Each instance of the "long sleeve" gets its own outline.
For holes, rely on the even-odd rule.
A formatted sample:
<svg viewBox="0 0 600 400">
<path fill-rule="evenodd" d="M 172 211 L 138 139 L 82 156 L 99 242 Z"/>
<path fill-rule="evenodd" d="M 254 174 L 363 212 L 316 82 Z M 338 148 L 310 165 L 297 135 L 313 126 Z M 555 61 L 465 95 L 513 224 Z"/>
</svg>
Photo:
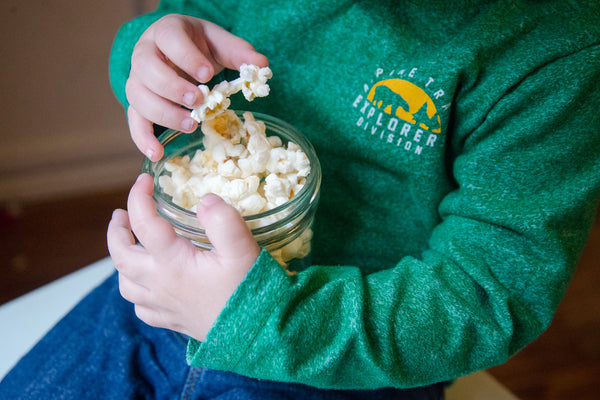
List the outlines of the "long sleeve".
<svg viewBox="0 0 600 400">
<path fill-rule="evenodd" d="M 111 60 L 111 78 L 118 97 L 125 105 L 124 87 L 133 45 L 144 29 L 167 12 L 177 12 L 210 18 L 246 39 L 269 58 L 273 74 L 270 96 L 259 101 L 231 106 L 264 112 L 284 119 L 300 129 L 314 144 L 323 169 L 322 195 L 314 230 L 312 267 L 289 277 L 264 250 L 217 320 L 203 343 L 190 339 L 187 356 L 191 365 L 225 370 L 259 378 L 301 383 L 327 388 L 413 387 L 451 379 L 504 362 L 546 329 L 566 289 L 588 235 L 600 198 L 600 123 L 596 115 L 600 100 L 599 8 L 595 2 L 558 1 L 546 2 L 513 1 L 397 2 L 349 2 L 341 0 L 241 2 L 239 10 L 221 2 L 204 10 L 190 2 L 162 2 L 157 12 L 137 19 L 123 27 L 116 39 Z"/>
<path fill-rule="evenodd" d="M 448 150 L 456 155 L 451 170 L 458 187 L 445 196 L 439 205 L 440 223 L 433 229 L 428 246 L 419 257 L 405 256 L 394 267 L 365 275 L 353 266 L 315 266 L 293 277 L 286 276 L 264 252 L 203 343 L 191 340 L 187 354 L 192 365 L 223 369 L 262 378 L 299 382 L 327 388 L 370 388 L 386 386 L 409 387 L 450 379 L 504 362 L 546 329 L 571 277 L 597 209 L 600 187 L 600 140 L 598 120 L 594 117 L 600 100 L 600 47 L 596 45 L 559 59 L 532 72 L 495 103 L 487 115 L 468 135 L 455 135 Z"/>
</svg>

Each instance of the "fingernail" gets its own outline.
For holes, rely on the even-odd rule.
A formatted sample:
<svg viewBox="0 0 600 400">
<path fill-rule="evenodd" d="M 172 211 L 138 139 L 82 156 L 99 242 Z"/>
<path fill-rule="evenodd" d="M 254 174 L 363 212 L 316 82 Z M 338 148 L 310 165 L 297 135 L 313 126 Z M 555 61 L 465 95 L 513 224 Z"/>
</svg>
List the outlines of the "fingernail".
<svg viewBox="0 0 600 400">
<path fill-rule="evenodd" d="M 215 204 L 220 201 L 220 197 L 217 195 L 209 193 L 200 198 L 200 204 L 204 207 L 209 207 Z"/>
<path fill-rule="evenodd" d="M 197 97 L 195 93 L 189 92 L 190 93 L 186 93 L 183 97 L 183 101 L 185 105 L 189 107 L 193 107 L 195 104 Z"/>
<path fill-rule="evenodd" d="M 182 121 L 182 127 L 184 131 L 192 131 L 194 124 L 195 121 L 194 120 L 190 118 L 187 118 Z"/>
<path fill-rule="evenodd" d="M 145 153 L 146 157 L 151 160 L 153 159 L 154 151 L 151 149 L 147 149 Z"/>
<path fill-rule="evenodd" d="M 210 77 L 210 72 L 208 67 L 202 66 L 204 67 L 200 67 L 197 72 L 197 77 L 199 80 L 199 81 L 204 83 L 210 80 L 211 76 Z"/>
</svg>

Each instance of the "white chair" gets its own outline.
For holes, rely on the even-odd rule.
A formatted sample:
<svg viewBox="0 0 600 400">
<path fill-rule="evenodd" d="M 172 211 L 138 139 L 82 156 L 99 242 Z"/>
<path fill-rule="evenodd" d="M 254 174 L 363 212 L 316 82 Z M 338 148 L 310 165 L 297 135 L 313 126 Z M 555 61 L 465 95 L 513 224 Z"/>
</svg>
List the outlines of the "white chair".
<svg viewBox="0 0 600 400">
<path fill-rule="evenodd" d="M 114 268 L 111 259 L 107 257 L 0 306 L 0 381 L 23 355 L 27 353 L 44 334 L 90 291 L 99 284 L 113 272 Z M 457 380 L 447 391 L 446 400 L 519 400 L 484 370 Z"/>
<path fill-rule="evenodd" d="M 2 379 L 21 357 L 25 354 L 74 306 L 88 293 L 105 279 L 115 270 L 110 258 L 105 258 L 28 293 L 0 306 L 0 369 L 0 379 Z"/>
</svg>

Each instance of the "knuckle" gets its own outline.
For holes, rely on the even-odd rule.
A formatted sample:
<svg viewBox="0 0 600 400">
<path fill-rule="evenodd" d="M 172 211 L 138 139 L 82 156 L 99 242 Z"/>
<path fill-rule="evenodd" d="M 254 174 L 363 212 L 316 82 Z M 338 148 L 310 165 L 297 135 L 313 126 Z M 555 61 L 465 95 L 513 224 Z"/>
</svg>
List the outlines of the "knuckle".
<svg viewBox="0 0 600 400">
<path fill-rule="evenodd" d="M 238 211 L 230 205 L 224 203 L 218 206 L 217 206 L 215 210 L 209 214 L 210 222 L 215 225 L 224 226 L 235 226 L 240 223 L 244 223 Z"/>
<path fill-rule="evenodd" d="M 156 111 L 156 117 L 154 121 L 155 122 L 162 126 L 174 126 L 175 124 L 172 119 L 170 114 L 165 110 L 161 109 Z"/>
<path fill-rule="evenodd" d="M 134 78 L 130 77 L 126 81 L 125 85 L 125 89 L 126 97 L 130 104 L 132 104 L 136 101 L 137 97 L 137 93 L 138 85 Z"/>
<path fill-rule="evenodd" d="M 168 27 L 173 25 L 174 24 L 181 24 L 181 19 L 180 15 L 176 14 L 167 14 L 159 19 L 156 23 L 157 28 L 164 27 Z"/>
<path fill-rule="evenodd" d="M 183 54 L 181 59 L 181 63 L 183 67 L 184 66 L 190 67 L 198 65 L 202 65 L 204 60 L 203 59 L 199 54 L 195 53 L 188 52 L 184 54 Z"/>
<path fill-rule="evenodd" d="M 121 274 L 119 274 L 119 292 L 122 297 L 127 300 L 130 300 L 130 295 L 129 291 L 127 287 L 128 286 L 126 282 L 123 278 Z"/>
<path fill-rule="evenodd" d="M 170 14 L 165 16 L 158 20 L 155 29 L 153 33 L 155 41 L 161 48 L 163 44 L 164 45 L 172 42 L 173 37 L 177 35 L 181 30 L 185 28 L 183 20 L 178 16 L 174 14 Z"/>
<path fill-rule="evenodd" d="M 123 249 L 114 237 L 114 235 L 110 235 L 110 230 L 107 242 L 107 246 L 114 265 L 117 270 L 120 271 L 127 269 L 123 261 L 123 253 L 124 253 Z"/>
<path fill-rule="evenodd" d="M 156 86 L 157 92 L 163 94 L 165 98 L 167 98 L 172 101 L 176 99 L 183 98 L 183 94 L 177 82 L 167 81 L 156 82 L 157 88 Z"/>
<path fill-rule="evenodd" d="M 144 218 L 140 218 L 134 217 L 136 218 L 132 218 L 131 225 L 132 223 L 132 229 L 135 235 L 139 237 L 141 236 L 143 237 L 148 230 L 149 232 L 148 223 L 144 221 L 146 220 Z"/>
<path fill-rule="evenodd" d="M 154 326 L 151 322 L 152 322 L 152 319 L 146 309 L 137 304 L 134 304 L 134 310 L 135 314 L 139 319 L 143 321 L 149 325 Z"/>
<path fill-rule="evenodd" d="M 131 57 L 131 69 L 132 73 L 136 73 L 135 72 L 143 69 L 145 64 L 143 60 L 143 47 L 138 43 L 135 47 Z"/>
<path fill-rule="evenodd" d="M 136 304 L 135 303 L 134 308 L 136 316 L 145 323 L 150 326 L 160 328 L 165 327 L 161 320 L 160 316 L 154 311 L 145 307 L 142 307 Z"/>
<path fill-rule="evenodd" d="M 111 254 L 111 255 L 113 259 L 113 263 L 116 270 L 120 273 L 122 273 L 127 270 L 127 268 L 123 262 L 123 261 L 118 259 L 118 258 L 115 254 Z"/>
</svg>

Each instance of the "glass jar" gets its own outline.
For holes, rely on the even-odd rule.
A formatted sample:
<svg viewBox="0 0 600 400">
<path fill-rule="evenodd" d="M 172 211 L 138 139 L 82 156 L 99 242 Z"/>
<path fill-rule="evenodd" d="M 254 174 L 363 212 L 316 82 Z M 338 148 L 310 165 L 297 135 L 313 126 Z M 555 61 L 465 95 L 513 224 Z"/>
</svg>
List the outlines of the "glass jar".
<svg viewBox="0 0 600 400">
<path fill-rule="evenodd" d="M 296 128 L 282 120 L 265 114 L 252 112 L 254 118 L 265 123 L 267 136 L 279 136 L 284 144 L 292 141 L 299 146 L 309 159 L 311 168 L 303 188 L 285 203 L 275 208 L 258 214 L 246 216 L 244 218 L 259 246 L 268 250 L 279 263 L 289 271 L 298 271 L 310 265 L 310 254 L 313 222 L 319 199 L 321 179 L 321 168 L 313 146 Z M 194 212 L 181 207 L 173 203 L 170 196 L 164 192 L 159 184 L 159 176 L 170 173 L 165 169 L 166 163 L 175 157 L 187 155 L 192 157 L 197 150 L 204 150 L 202 132 L 199 128 L 190 134 L 174 130 L 168 130 L 161 134 L 158 139 L 164 147 L 164 154 L 161 160 L 153 162 L 146 158 L 143 163 L 142 171 L 151 175 L 154 181 L 154 192 L 153 196 L 159 215 L 168 221 L 174 228 L 178 235 L 189 240 L 200 249 L 209 251 L 212 247 Z M 237 116 L 243 120 L 243 111 L 236 111 Z"/>
</svg>

